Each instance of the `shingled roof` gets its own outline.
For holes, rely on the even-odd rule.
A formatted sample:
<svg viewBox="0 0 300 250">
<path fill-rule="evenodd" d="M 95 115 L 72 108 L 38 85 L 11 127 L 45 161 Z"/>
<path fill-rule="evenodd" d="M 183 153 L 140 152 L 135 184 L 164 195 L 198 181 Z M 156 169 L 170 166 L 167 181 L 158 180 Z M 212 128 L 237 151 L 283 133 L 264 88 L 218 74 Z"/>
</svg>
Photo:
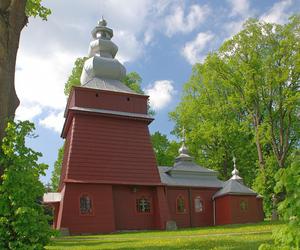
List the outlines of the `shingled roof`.
<svg viewBox="0 0 300 250">
<path fill-rule="evenodd" d="M 212 187 L 219 188 L 223 187 L 223 182 L 217 178 L 218 172 L 210 169 L 205 168 L 200 166 L 195 163 L 193 157 L 190 156 L 183 139 L 183 143 L 179 151 L 179 155 L 176 159 L 173 167 L 159 167 L 159 171 L 161 180 L 161 182 L 169 186 L 176 186 L 199 187 Z"/>
</svg>

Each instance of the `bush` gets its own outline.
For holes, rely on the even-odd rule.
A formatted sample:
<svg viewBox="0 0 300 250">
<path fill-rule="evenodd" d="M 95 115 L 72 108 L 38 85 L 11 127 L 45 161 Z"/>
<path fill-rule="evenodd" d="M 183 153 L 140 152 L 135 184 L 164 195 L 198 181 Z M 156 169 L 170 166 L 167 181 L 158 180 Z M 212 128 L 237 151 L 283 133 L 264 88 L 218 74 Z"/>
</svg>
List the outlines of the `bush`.
<svg viewBox="0 0 300 250">
<path fill-rule="evenodd" d="M 0 160 L 0 164 L 4 169 L 4 173 L 2 177 L 2 182 L 0 186 L 0 249 L 19 249 L 17 250 L 42 249 L 48 243 L 53 231 L 48 224 L 49 216 L 45 215 L 43 207 L 38 200 L 43 196 L 44 191 L 44 187 L 38 178 L 43 175 L 48 165 L 36 163 L 41 154 L 25 146 L 26 137 L 33 136 L 34 124 L 24 120 L 24 122 L 9 122 L 6 131 L 6 136 L 3 140 L 2 149 Z"/>
</svg>

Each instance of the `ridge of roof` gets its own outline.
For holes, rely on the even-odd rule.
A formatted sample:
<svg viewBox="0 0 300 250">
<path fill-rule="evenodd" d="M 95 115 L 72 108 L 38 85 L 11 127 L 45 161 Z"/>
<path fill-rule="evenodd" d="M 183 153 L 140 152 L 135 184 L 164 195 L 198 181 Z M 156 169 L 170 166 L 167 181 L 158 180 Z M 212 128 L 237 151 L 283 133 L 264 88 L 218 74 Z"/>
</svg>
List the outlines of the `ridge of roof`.
<svg viewBox="0 0 300 250">
<path fill-rule="evenodd" d="M 214 194 L 213 199 L 215 199 L 215 198 L 229 194 L 236 195 L 257 195 L 257 193 L 251 189 L 242 184 L 238 181 L 234 179 L 229 179 L 229 180 L 225 182 L 223 188 Z"/>
</svg>

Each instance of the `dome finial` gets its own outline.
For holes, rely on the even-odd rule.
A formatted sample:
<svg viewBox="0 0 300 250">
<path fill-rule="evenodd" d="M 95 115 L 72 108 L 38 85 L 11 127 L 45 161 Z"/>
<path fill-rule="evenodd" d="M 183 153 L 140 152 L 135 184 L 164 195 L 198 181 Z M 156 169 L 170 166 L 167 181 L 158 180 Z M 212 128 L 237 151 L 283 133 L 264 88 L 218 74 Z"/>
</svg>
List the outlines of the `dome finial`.
<svg viewBox="0 0 300 250">
<path fill-rule="evenodd" d="M 234 166 L 234 168 L 232 172 L 231 171 L 232 175 L 231 179 L 237 180 L 238 181 L 242 183 L 242 179 L 239 175 L 239 172 L 236 166 L 236 158 L 237 157 L 233 156 L 233 161 L 232 159 Z"/>
<path fill-rule="evenodd" d="M 99 21 L 98 21 L 97 25 L 92 31 L 92 35 L 94 39 L 96 39 L 100 38 L 106 40 L 110 40 L 113 36 L 113 30 L 107 27 L 107 22 L 103 17 L 102 15 L 102 19 Z"/>
<path fill-rule="evenodd" d="M 186 131 L 184 127 L 183 126 L 182 133 L 182 140 L 181 138 L 182 145 L 179 149 L 179 154 L 184 154 L 188 155 L 188 151 L 185 144 L 186 140 Z"/>
<path fill-rule="evenodd" d="M 186 136 L 185 132 L 186 132 L 185 128 L 183 125 L 182 134 L 182 143 L 185 143 L 186 141 Z"/>
<path fill-rule="evenodd" d="M 98 25 L 104 27 L 108 26 L 107 25 L 107 23 L 102 14 L 102 18 L 99 22 L 98 20 Z"/>
</svg>

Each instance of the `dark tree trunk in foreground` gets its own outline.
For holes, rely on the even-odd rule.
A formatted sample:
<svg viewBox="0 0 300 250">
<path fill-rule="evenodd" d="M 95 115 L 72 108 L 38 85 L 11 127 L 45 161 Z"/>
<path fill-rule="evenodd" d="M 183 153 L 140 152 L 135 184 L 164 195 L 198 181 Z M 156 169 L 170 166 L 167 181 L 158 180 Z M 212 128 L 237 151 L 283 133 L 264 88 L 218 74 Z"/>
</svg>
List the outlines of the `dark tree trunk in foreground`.
<svg viewBox="0 0 300 250">
<path fill-rule="evenodd" d="M 16 58 L 19 45 L 20 34 L 27 21 L 27 17 L 25 13 L 26 0 L 0 0 L 0 145 L 4 136 L 4 131 L 6 127 L 8 119 L 14 119 L 15 111 L 19 104 L 19 100 L 16 94 L 14 81 L 15 75 Z M 0 177 L 3 173 L 3 169 L 0 165 Z"/>
</svg>

